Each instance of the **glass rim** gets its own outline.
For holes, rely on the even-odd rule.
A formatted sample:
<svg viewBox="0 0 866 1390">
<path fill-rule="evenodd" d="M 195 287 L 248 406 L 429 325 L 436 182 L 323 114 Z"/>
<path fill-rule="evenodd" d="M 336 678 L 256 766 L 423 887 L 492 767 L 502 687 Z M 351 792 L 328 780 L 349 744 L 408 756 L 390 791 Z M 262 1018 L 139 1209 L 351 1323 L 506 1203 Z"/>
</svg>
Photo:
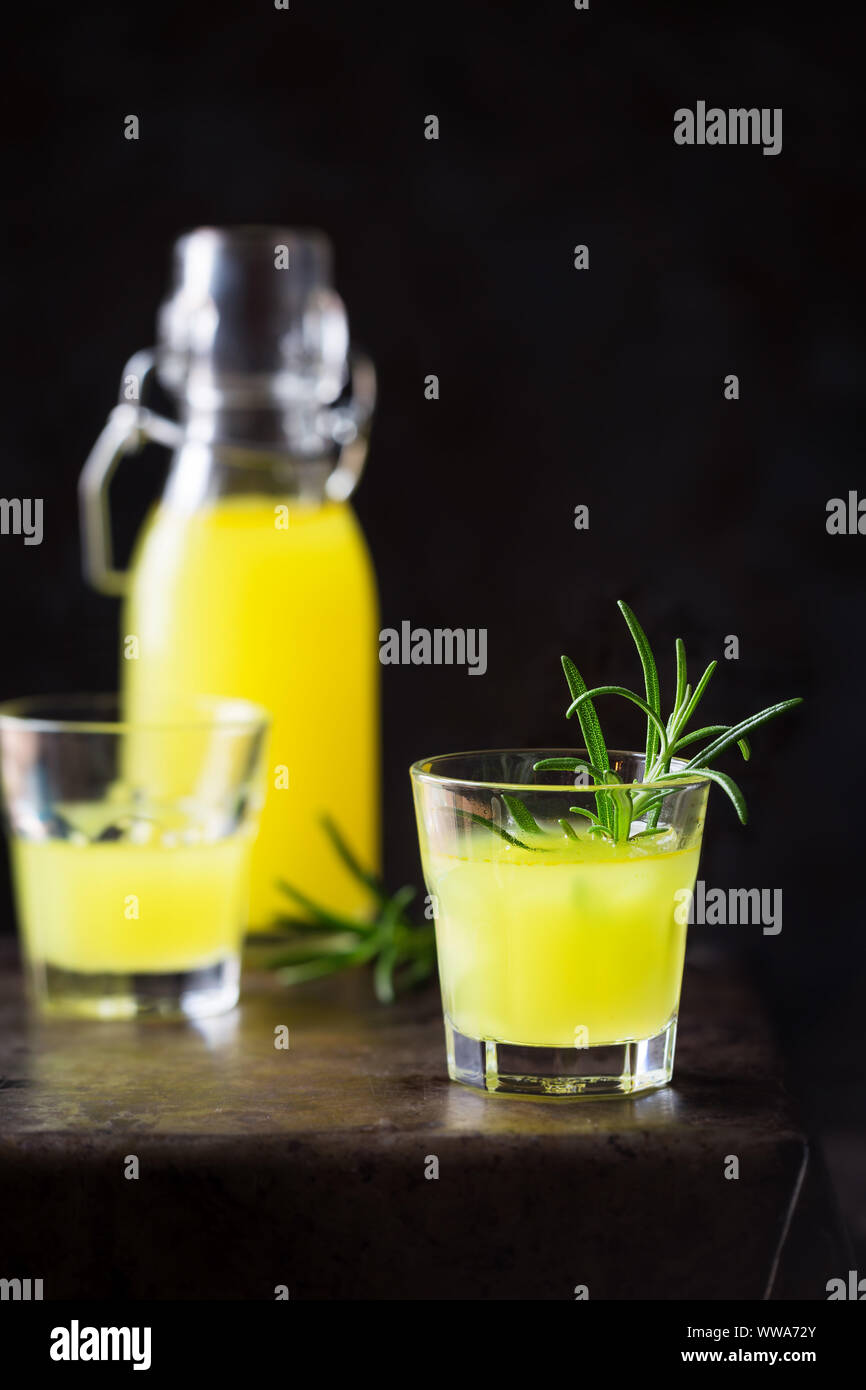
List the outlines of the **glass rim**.
<svg viewBox="0 0 866 1390">
<path fill-rule="evenodd" d="M 18 697 L 0 703 L 0 729 L 26 730 L 41 733 L 66 733 L 116 735 L 134 732 L 168 733 L 224 730 L 240 733 L 254 733 L 266 729 L 271 721 L 270 713 L 263 707 L 245 699 L 216 696 L 198 696 L 195 703 L 203 708 L 200 718 L 138 720 L 103 718 L 63 718 L 62 714 L 40 715 L 40 707 L 58 711 L 65 706 L 74 709 L 91 706 L 96 714 L 100 706 L 106 711 L 117 710 L 121 698 L 118 694 L 83 692 Z"/>
<path fill-rule="evenodd" d="M 712 779 L 698 772 L 694 772 L 694 780 L 685 781 L 678 778 L 662 777 L 642 782 L 606 782 L 579 784 L 554 784 L 481 780 L 443 775 L 425 770 L 429 765 L 455 760 L 507 754 L 538 755 L 538 759 L 553 756 L 590 756 L 585 748 L 551 750 L 550 748 L 508 748 L 472 750 L 438 755 L 417 760 L 410 765 L 409 772 L 413 782 L 446 787 L 493 791 L 536 792 L 558 792 L 572 795 L 576 792 L 647 790 L 670 787 L 686 791 L 702 785 L 709 785 Z M 610 757 L 644 758 L 645 754 L 634 750 L 608 749 Z M 685 770 L 686 758 L 671 758 L 672 770 L 678 772 Z"/>
</svg>

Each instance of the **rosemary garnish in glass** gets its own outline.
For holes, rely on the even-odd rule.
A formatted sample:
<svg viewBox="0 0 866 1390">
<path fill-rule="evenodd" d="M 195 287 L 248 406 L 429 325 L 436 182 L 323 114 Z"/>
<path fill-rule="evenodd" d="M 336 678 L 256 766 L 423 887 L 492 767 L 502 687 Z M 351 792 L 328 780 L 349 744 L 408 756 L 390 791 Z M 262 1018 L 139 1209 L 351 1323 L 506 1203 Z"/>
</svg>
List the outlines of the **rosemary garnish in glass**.
<svg viewBox="0 0 866 1390">
<path fill-rule="evenodd" d="M 657 664 L 647 636 L 630 607 L 621 600 L 617 602 L 637 648 L 644 677 L 644 696 L 620 685 L 602 685 L 589 690 L 575 664 L 565 655 L 561 659 L 571 699 L 565 716 L 577 715 L 589 758 L 554 757 L 534 763 L 534 771 L 556 770 L 582 773 L 601 788 L 595 792 L 595 813 L 584 807 L 569 807 L 570 813 L 590 820 L 589 834 L 614 843 L 658 834 L 657 823 L 664 799 L 678 789 L 676 784 L 704 776 L 725 791 L 743 824 L 748 820 L 743 792 L 730 775 L 711 766 L 721 754 L 736 745 L 746 761 L 752 754 L 748 736 L 757 728 L 803 702 L 799 697 L 776 703 L 732 725 L 714 724 L 686 732 L 718 663 L 711 660 L 693 689 L 688 681 L 685 644 L 677 637 L 675 645 L 676 684 L 673 706 L 667 720 L 663 718 Z M 602 695 L 618 695 L 636 705 L 647 718 L 644 783 L 658 784 L 643 792 L 639 787 L 615 789 L 620 781 L 613 769 L 593 700 Z M 537 837 L 546 834 L 517 797 L 501 797 L 516 827 Z M 679 771 L 671 771 L 672 759 L 682 759 L 684 749 L 708 739 L 703 749 L 691 755 Z M 564 818 L 558 822 L 565 838 L 575 838 L 575 828 Z M 542 844 L 524 844 L 512 836 L 524 848 L 544 851 Z M 485 821 L 489 829 L 501 829 Z"/>
</svg>

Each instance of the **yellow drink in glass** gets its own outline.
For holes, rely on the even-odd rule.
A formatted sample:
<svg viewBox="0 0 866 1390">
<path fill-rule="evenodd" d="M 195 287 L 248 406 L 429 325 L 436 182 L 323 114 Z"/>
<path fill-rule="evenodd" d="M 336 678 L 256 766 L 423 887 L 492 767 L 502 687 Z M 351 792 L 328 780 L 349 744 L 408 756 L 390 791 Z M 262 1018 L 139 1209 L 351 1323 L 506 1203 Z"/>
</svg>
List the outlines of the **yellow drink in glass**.
<svg viewBox="0 0 866 1390">
<path fill-rule="evenodd" d="M 248 702 L 190 701 L 181 722 L 135 726 L 118 719 L 116 697 L 68 696 L 16 700 L 0 707 L 0 767 L 22 946 L 34 1000 L 48 1013 L 91 1018 L 201 1017 L 231 1008 L 238 998 L 242 936 L 248 919 L 250 858 L 255 834 L 267 724 L 266 712 Z"/>
<path fill-rule="evenodd" d="M 673 778 L 644 781 L 645 755 L 609 750 L 611 765 L 595 786 L 576 770 L 589 767 L 581 750 L 506 750 L 446 755 L 416 762 L 411 769 L 423 870 L 433 909 L 450 1078 L 485 1091 L 564 1096 L 628 1094 L 666 1084 L 672 1075 L 690 896 L 697 872 L 709 781 L 698 773 L 681 781 L 682 760 L 671 759 Z"/>
<path fill-rule="evenodd" d="M 65 971 L 95 974 L 171 973 L 204 969 L 239 951 L 247 910 L 250 839 L 239 834 L 210 844 L 180 845 L 88 842 L 81 844 L 65 840 L 13 841 L 12 861 L 24 944 L 31 961 Z"/>
<path fill-rule="evenodd" d="M 472 833 L 464 856 L 430 854 L 427 881 L 436 902 L 437 949 L 444 1009 L 454 1027 L 472 1037 L 540 1047 L 596 1046 L 647 1038 L 659 1033 L 677 1013 L 686 934 L 679 891 L 691 891 L 696 876 L 699 850 L 653 850 L 635 842 L 615 846 L 584 835 L 553 852 L 541 853 L 515 847 L 479 830 Z"/>
<path fill-rule="evenodd" d="M 368 904 L 363 890 L 334 855 L 319 821 L 326 813 L 333 817 L 362 862 L 376 868 L 379 864 L 378 705 L 378 618 L 375 582 L 366 546 L 352 509 L 344 503 L 309 503 L 272 496 L 228 495 L 190 512 L 167 500 L 157 508 L 146 527 L 136 553 L 122 634 L 138 638 L 138 657 L 122 663 L 129 718 L 136 721 L 169 720 L 196 694 L 240 697 L 264 706 L 272 716 L 265 803 L 252 865 L 251 924 L 261 926 L 293 908 L 276 884 L 282 877 L 341 911 L 361 914 Z"/>
</svg>

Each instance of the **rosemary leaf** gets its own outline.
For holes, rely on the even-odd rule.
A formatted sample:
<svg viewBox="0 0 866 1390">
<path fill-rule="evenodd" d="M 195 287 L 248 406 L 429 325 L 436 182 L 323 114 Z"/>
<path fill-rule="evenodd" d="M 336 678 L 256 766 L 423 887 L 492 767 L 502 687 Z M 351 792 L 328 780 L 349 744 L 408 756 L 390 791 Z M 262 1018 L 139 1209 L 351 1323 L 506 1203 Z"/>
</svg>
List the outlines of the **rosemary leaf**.
<svg viewBox="0 0 866 1390">
<path fill-rule="evenodd" d="M 547 852 L 546 847 L 529 845 L 515 837 L 492 820 L 469 811 L 454 807 L 454 814 L 459 818 L 481 826 L 499 836 L 513 846 L 535 852 Z"/>
<path fill-rule="evenodd" d="M 603 694 L 615 694 L 627 699 L 639 707 L 655 727 L 660 737 L 661 743 L 661 756 L 665 756 L 667 752 L 667 735 L 665 727 L 660 717 L 642 697 L 622 686 L 609 685 L 597 687 L 589 691 L 585 691 L 575 699 L 567 712 L 567 716 L 576 711 L 579 715 L 581 703 Z"/>
<path fill-rule="evenodd" d="M 344 837 L 333 822 L 324 820 L 323 827 L 340 859 L 369 893 L 379 914 L 366 923 L 343 917 L 320 905 L 290 883 L 280 881 L 281 889 L 312 916 L 313 922 L 278 920 L 279 929 L 286 933 L 286 944 L 267 962 L 284 984 L 292 985 L 328 976 L 372 962 L 374 989 L 380 1002 L 391 1003 L 399 988 L 408 988 L 429 977 L 436 968 L 435 935 L 432 923 L 417 927 L 405 916 L 407 908 L 417 891 L 409 884 L 390 895 L 377 877 L 363 868 L 350 850 Z"/>
<path fill-rule="evenodd" d="M 732 726 L 698 754 L 687 765 L 688 769 L 696 768 L 700 764 L 705 770 L 705 765 L 735 743 L 739 742 L 748 733 L 802 703 L 802 697 L 795 697 L 764 709 Z"/>
<path fill-rule="evenodd" d="M 330 817 L 324 816 L 321 823 L 335 850 L 352 875 L 369 889 L 371 893 L 384 903 L 389 899 L 384 886 L 378 877 L 364 868 L 359 862 L 337 826 Z"/>
<path fill-rule="evenodd" d="M 717 660 L 713 660 L 708 665 L 687 702 L 676 724 L 678 730 L 686 727 L 694 713 L 718 664 Z"/>
<path fill-rule="evenodd" d="M 675 641 L 676 665 L 676 688 L 673 713 L 672 717 L 676 718 L 687 697 L 685 693 L 687 682 L 686 648 L 682 639 L 678 637 Z"/>
<path fill-rule="evenodd" d="M 577 711 L 581 729 L 592 764 L 603 772 L 609 769 L 609 758 L 599 719 L 591 699 L 587 698 Z M 576 666 L 567 656 L 562 655 L 561 662 L 573 702 L 588 694 L 587 688 Z M 596 796 L 598 815 L 603 824 L 612 829 L 614 811 L 604 792 L 599 792 Z M 567 712 L 565 717 L 569 717 L 575 708 L 574 702 Z"/>
<path fill-rule="evenodd" d="M 527 833 L 541 835 L 545 833 L 535 820 L 522 800 L 503 792 L 501 798 L 508 811 L 521 830 Z"/>
<path fill-rule="evenodd" d="M 628 626 L 638 652 L 644 674 L 646 701 L 660 722 L 661 709 L 659 680 L 655 659 L 649 642 L 643 629 L 631 609 L 624 601 L 620 600 L 618 606 Z M 653 763 L 658 745 L 658 730 L 654 721 L 648 720 L 645 755 L 645 767 L 649 768 Z M 662 738 L 664 742 L 666 732 L 662 727 Z"/>
<path fill-rule="evenodd" d="M 316 923 L 337 930 L 355 929 L 362 933 L 370 929 L 367 924 L 343 918 L 318 904 L 294 886 L 283 880 L 278 880 L 278 886 L 300 906 L 310 913 Z"/>
<path fill-rule="evenodd" d="M 707 726 L 678 739 L 670 751 L 675 753 L 687 746 L 708 736 L 722 733 L 729 729 L 733 726 L 721 724 Z M 751 747 L 748 739 L 742 737 L 736 740 L 745 762 L 751 757 Z"/>
</svg>

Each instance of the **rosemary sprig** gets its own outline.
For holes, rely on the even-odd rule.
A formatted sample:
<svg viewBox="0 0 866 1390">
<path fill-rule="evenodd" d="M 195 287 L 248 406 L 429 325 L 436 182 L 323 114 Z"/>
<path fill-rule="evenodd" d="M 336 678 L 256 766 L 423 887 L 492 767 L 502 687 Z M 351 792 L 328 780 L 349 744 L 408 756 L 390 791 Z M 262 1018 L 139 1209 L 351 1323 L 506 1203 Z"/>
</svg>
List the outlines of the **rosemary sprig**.
<svg viewBox="0 0 866 1390">
<path fill-rule="evenodd" d="M 578 716 L 586 747 L 592 761 L 594 775 L 598 775 L 599 769 L 605 775 L 609 770 L 609 759 L 599 720 L 585 684 L 574 663 L 563 654 L 561 662 L 573 702 L 587 696 Z M 599 822 L 609 830 L 613 827 L 614 816 L 608 796 L 602 791 L 596 795 Z M 603 774 L 600 780 L 606 780 Z"/>
<path fill-rule="evenodd" d="M 630 607 L 621 600 L 617 603 L 634 641 L 644 676 L 644 696 L 620 685 L 604 685 L 589 689 L 574 662 L 564 655 L 561 660 L 571 698 L 565 717 L 577 715 L 590 760 L 562 756 L 536 761 L 534 771 L 554 770 L 589 773 L 602 788 L 595 792 L 596 814 L 584 807 L 570 806 L 569 813 L 590 820 L 589 834 L 617 843 L 658 833 L 658 821 L 665 799 L 678 790 L 681 783 L 702 776 L 724 790 L 743 825 L 748 820 L 744 794 L 730 775 L 710 765 L 736 743 L 745 761 L 752 755 L 748 734 L 803 702 L 799 697 L 776 703 L 732 725 L 716 724 L 685 732 L 698 707 L 718 663 L 711 661 L 693 689 L 688 681 L 685 643 L 678 637 L 675 644 L 676 680 L 673 706 L 667 720 L 663 718 L 657 664 L 647 636 Z M 615 789 L 621 780 L 613 771 L 594 701 L 604 695 L 618 695 L 641 709 L 647 721 L 644 782 L 660 784 L 645 792 L 638 787 Z M 501 797 L 514 823 L 524 833 L 531 829 L 538 838 L 556 834 L 540 827 L 520 799 L 511 795 Z M 681 756 L 683 750 L 706 739 L 711 740 L 678 771 L 671 771 L 672 760 Z M 543 849 L 543 845 L 526 846 L 503 828 L 473 815 L 504 838 L 524 848 Z M 565 838 L 577 838 L 574 826 L 564 817 L 557 821 Z M 633 833 L 634 821 L 642 822 Z"/>
<path fill-rule="evenodd" d="M 321 823 L 337 854 L 353 876 L 367 889 L 371 899 L 371 918 L 362 922 L 321 906 L 292 884 L 280 880 L 280 887 L 293 902 L 309 914 L 310 921 L 292 917 L 279 918 L 273 925 L 285 934 L 285 945 L 266 963 L 285 984 L 292 985 L 372 963 L 375 995 L 381 1003 L 392 1003 L 398 993 L 423 981 L 434 972 L 436 961 L 434 925 L 415 926 L 405 913 L 417 891 L 409 884 L 390 894 L 378 877 L 362 867 L 335 823 L 325 816 Z"/>
</svg>

